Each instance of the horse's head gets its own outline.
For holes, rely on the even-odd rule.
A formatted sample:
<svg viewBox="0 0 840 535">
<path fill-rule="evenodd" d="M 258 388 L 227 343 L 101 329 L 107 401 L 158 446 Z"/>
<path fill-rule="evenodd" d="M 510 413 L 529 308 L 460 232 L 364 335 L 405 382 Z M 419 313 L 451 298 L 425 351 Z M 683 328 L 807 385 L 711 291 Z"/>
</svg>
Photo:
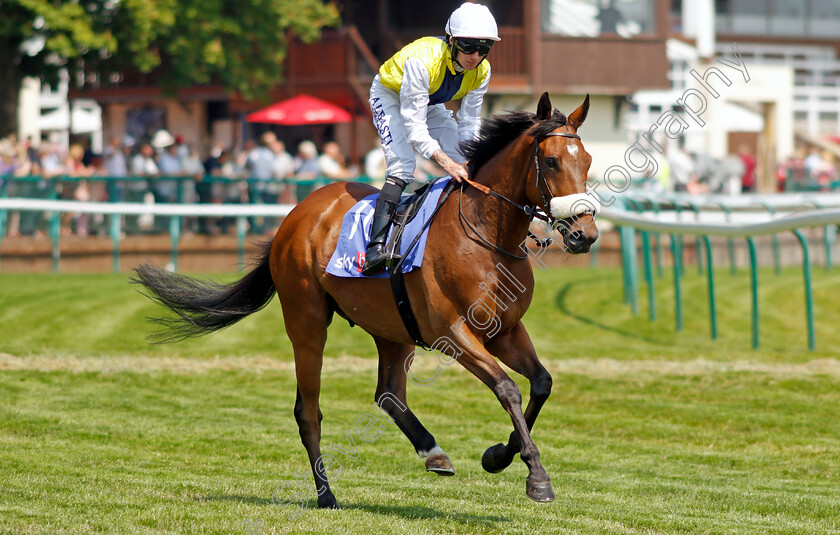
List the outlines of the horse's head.
<svg viewBox="0 0 840 535">
<path fill-rule="evenodd" d="M 586 184 L 591 158 L 584 148 L 577 131 L 586 118 L 589 107 L 589 96 L 587 95 L 582 105 L 565 119 L 558 112 L 553 115 L 548 93 L 544 93 L 539 102 L 536 115 L 537 123 L 530 131 L 534 139 L 533 152 L 534 170 L 529 176 L 526 193 L 530 202 L 541 207 L 550 217 L 553 227 L 559 229 L 563 237 L 565 248 L 573 254 L 586 253 L 599 236 L 594 217 L 601 208 L 596 198 L 586 193 Z"/>
</svg>

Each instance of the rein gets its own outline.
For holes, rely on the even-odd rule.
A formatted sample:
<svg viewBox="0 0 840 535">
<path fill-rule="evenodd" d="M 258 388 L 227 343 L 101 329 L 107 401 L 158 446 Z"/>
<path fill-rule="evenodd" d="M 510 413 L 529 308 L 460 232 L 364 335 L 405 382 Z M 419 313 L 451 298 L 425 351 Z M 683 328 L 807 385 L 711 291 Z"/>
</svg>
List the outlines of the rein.
<svg viewBox="0 0 840 535">
<path fill-rule="evenodd" d="M 527 259 L 528 255 L 518 255 L 509 252 L 494 244 L 484 237 L 465 216 L 462 210 L 462 203 L 464 186 L 469 185 L 484 194 L 501 200 L 523 211 L 528 217 L 530 222 L 536 218 L 546 222 L 555 223 L 552 217 L 542 212 L 539 207 L 520 204 L 493 190 L 486 186 L 465 178 L 461 183 L 459 199 L 459 216 L 480 239 L 483 243 L 497 252 L 514 259 L 521 260 Z M 536 186 L 540 193 L 544 206 L 549 206 L 550 199 L 554 197 L 540 164 L 541 154 L 539 147 L 540 139 L 535 137 L 533 148 L 534 165 L 536 170 Z M 553 132 L 542 135 L 542 137 L 563 137 L 581 140 L 580 136 L 572 133 Z M 527 235 L 536 241 L 539 247 L 547 247 L 552 240 L 543 241 L 538 238 L 529 230 Z M 546 198 L 545 189 L 549 194 L 549 199 Z"/>
</svg>

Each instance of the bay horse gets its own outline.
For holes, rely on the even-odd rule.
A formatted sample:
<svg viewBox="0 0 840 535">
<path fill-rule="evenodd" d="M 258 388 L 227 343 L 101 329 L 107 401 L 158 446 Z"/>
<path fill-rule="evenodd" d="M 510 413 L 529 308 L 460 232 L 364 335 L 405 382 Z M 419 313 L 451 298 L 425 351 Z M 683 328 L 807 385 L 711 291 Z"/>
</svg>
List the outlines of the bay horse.
<svg viewBox="0 0 840 535">
<path fill-rule="evenodd" d="M 570 209 L 570 201 L 583 197 L 591 159 L 576 132 L 587 116 L 590 96 L 567 118 L 552 108 L 547 92 L 540 98 L 536 114 L 520 111 L 494 116 L 484 121 L 477 140 L 461 144 L 473 179 L 443 201 L 430 227 L 422 267 L 406 274 L 404 279 L 420 332 L 425 340 L 435 340 L 433 347 L 461 364 L 491 389 L 514 423 L 508 442 L 490 447 L 482 456 L 482 467 L 495 474 L 510 465 L 517 452 L 527 466 L 526 493 L 534 501 L 553 501 L 555 494 L 530 432 L 551 390 L 552 378 L 539 360 L 521 319 L 531 303 L 534 281 L 531 265 L 522 251 L 537 206 L 555 228 L 560 228 L 565 248 L 572 253 L 586 253 L 599 234 L 594 221 L 597 208 Z M 361 183 L 339 182 L 318 189 L 298 204 L 284 220 L 253 270 L 234 283 L 220 284 L 171 273 L 145 263 L 137 268 L 133 282 L 143 285 L 148 295 L 175 314 L 157 320 L 166 327 L 158 340 L 176 340 L 220 330 L 261 309 L 277 294 L 281 302 L 286 331 L 293 347 L 297 385 L 294 414 L 313 474 L 320 508 L 337 506 L 320 453 L 322 415 L 319 406 L 323 352 L 334 312 L 372 335 L 379 354 L 376 401 L 408 438 L 428 470 L 445 476 L 455 473 L 449 458 L 406 404 L 406 384 L 415 345 L 400 317 L 387 278 L 339 278 L 324 272 L 337 243 L 343 216 L 360 200 L 377 191 Z M 530 400 L 523 414 L 521 392 L 496 359 L 530 380 Z M 489 317 L 495 317 L 493 329 L 488 329 Z"/>
</svg>

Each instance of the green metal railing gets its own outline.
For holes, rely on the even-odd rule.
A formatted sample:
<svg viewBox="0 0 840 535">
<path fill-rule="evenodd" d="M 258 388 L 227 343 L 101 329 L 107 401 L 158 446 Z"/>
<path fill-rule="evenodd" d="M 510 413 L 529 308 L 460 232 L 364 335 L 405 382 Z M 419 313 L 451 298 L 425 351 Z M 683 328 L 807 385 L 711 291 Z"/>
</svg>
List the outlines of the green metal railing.
<svg viewBox="0 0 840 535">
<path fill-rule="evenodd" d="M 0 213 L 8 211 L 32 211 L 51 212 L 50 236 L 52 243 L 52 254 L 53 270 L 58 272 L 60 257 L 60 213 L 102 214 L 109 217 L 109 233 L 112 243 L 113 270 L 117 273 L 120 269 L 120 241 L 122 225 L 121 221 L 123 215 L 147 215 L 169 217 L 170 261 L 173 269 L 177 269 L 181 234 L 181 222 L 183 217 L 232 217 L 236 219 L 237 239 L 237 253 L 240 266 L 244 265 L 245 243 L 249 217 L 285 217 L 295 205 L 267 205 L 173 204 L 146 205 L 139 203 L 95 203 L 72 201 L 0 198 Z"/>
<path fill-rule="evenodd" d="M 840 222 L 840 209 L 823 209 L 797 213 L 757 223 L 745 224 L 732 224 L 727 209 L 725 224 L 691 223 L 680 221 L 668 222 L 623 210 L 613 208 L 604 210 L 601 217 L 619 226 L 621 244 L 625 301 L 630 304 L 634 314 L 638 313 L 638 287 L 636 271 L 637 258 L 636 231 L 640 231 L 644 279 L 646 283 L 650 321 L 656 320 L 654 279 L 651 259 L 650 234 L 661 233 L 670 235 L 673 260 L 675 327 L 678 332 L 683 329 L 681 278 L 683 273 L 682 236 L 693 235 L 705 248 L 710 329 L 712 340 L 718 337 L 715 295 L 714 262 L 710 237 L 715 236 L 727 238 L 730 254 L 730 263 L 734 272 L 734 248 L 729 240 L 739 237 L 746 238 L 749 255 L 752 302 L 752 344 L 754 348 L 759 347 L 759 318 L 757 258 L 754 237 L 761 235 L 770 235 L 775 238 L 778 233 L 790 231 L 795 235 L 802 250 L 802 263 L 809 348 L 813 350 L 816 346 L 811 278 L 811 261 L 808 242 L 800 229 L 812 227 L 835 228 Z M 830 268 L 831 251 L 836 233 L 826 231 L 825 238 L 827 269 Z M 778 241 L 774 239 L 774 266 L 779 269 Z M 700 266 L 702 248 L 698 244 L 697 255 Z M 627 208 L 637 208 L 637 203 L 624 203 Z M 773 205 L 762 200 L 760 205 L 771 211 L 767 207 Z M 675 202 L 671 205 L 675 208 L 679 205 Z M 700 202 L 693 205 L 699 208 Z"/>
<path fill-rule="evenodd" d="M 245 248 L 249 217 L 283 217 L 290 211 L 293 205 L 261 204 L 256 195 L 249 197 L 249 204 L 185 204 L 182 184 L 197 181 L 195 176 L 161 177 L 154 179 L 147 177 L 115 177 L 105 176 L 77 177 L 58 175 L 47 179 L 41 176 L 3 177 L 0 183 L 0 241 L 7 234 L 10 211 L 49 213 L 47 231 L 51 243 L 52 271 L 59 271 L 60 257 L 61 213 L 101 214 L 107 216 L 105 231 L 113 243 L 112 262 L 114 272 L 120 271 L 120 239 L 126 229 L 123 220 L 124 215 L 151 215 L 169 218 L 167 229 L 158 229 L 170 235 L 170 264 L 177 268 L 179 252 L 178 248 L 184 228 L 184 219 L 188 217 L 229 217 L 234 218 L 239 264 L 244 266 Z M 115 202 L 113 189 L 109 189 L 109 202 L 58 201 L 60 187 L 82 181 L 128 186 L 146 181 L 149 192 L 154 186 L 154 180 L 176 181 L 178 195 L 177 202 L 170 204 L 147 204 L 139 202 Z M 209 183 L 234 184 L 245 184 L 252 192 L 256 186 L 276 185 L 280 188 L 292 186 L 316 189 L 335 181 L 328 178 L 265 180 L 250 178 L 235 178 L 207 175 L 200 179 Z M 38 184 L 38 198 L 26 198 L 12 197 L 9 190 L 13 187 Z M 358 182 L 369 183 L 375 181 L 366 175 L 352 179 Z"/>
</svg>

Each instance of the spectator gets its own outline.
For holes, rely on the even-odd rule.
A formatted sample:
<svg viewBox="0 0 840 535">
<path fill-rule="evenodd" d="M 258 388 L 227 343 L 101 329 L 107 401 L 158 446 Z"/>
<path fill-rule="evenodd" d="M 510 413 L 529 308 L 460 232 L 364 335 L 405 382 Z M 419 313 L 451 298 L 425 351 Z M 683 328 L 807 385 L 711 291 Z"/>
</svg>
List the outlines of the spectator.
<svg viewBox="0 0 840 535">
<path fill-rule="evenodd" d="M 68 155 L 65 161 L 65 169 L 69 177 L 82 179 L 77 182 L 68 182 L 64 184 L 63 198 L 84 202 L 95 200 L 91 187 L 84 178 L 92 175 L 92 169 L 84 164 L 85 148 L 80 144 L 74 144 L 69 147 Z M 71 223 L 75 224 L 75 233 L 80 236 L 88 236 L 89 229 L 90 214 L 66 213 L 64 217 L 64 224 L 61 232 L 71 232 Z"/>
<path fill-rule="evenodd" d="M 824 163 L 820 153 L 816 147 L 810 149 L 810 153 L 804 160 L 803 164 L 808 173 L 810 182 L 817 182 L 818 169 L 823 167 Z"/>
<path fill-rule="evenodd" d="M 670 172 L 670 176 L 674 192 L 686 192 L 694 174 L 694 164 L 690 157 L 683 147 L 680 147 L 675 150 L 669 150 L 667 156 Z"/>
<path fill-rule="evenodd" d="M 296 199 L 298 202 L 309 194 L 314 188 L 314 180 L 320 175 L 320 169 L 318 161 L 318 153 L 315 145 L 312 141 L 306 140 L 298 144 L 298 150 L 296 158 L 296 169 L 294 177 L 298 183 L 296 185 Z M 301 184 L 300 181 L 306 181 L 308 184 Z"/>
<path fill-rule="evenodd" d="M 739 150 L 739 156 L 744 165 L 744 171 L 741 178 L 741 188 L 743 193 L 755 192 L 757 188 L 756 177 L 756 171 L 757 163 L 755 158 L 749 149 L 746 145 L 742 145 Z"/>
<path fill-rule="evenodd" d="M 182 161 L 189 156 L 191 148 L 189 144 L 185 142 L 184 136 L 180 134 L 177 134 L 174 139 L 174 143 L 176 147 L 176 154 Z"/>
<path fill-rule="evenodd" d="M 38 146 L 35 142 L 34 138 L 30 136 L 25 143 L 26 157 L 31 166 L 39 166 L 39 173 L 40 171 L 40 163 Z M 30 170 L 29 173 L 32 174 L 37 174 Z"/>
<path fill-rule="evenodd" d="M 286 150 L 285 144 L 278 139 L 271 147 L 275 157 L 273 171 L 274 178 L 279 179 L 285 179 L 293 176 L 295 168 L 294 159 Z"/>
<path fill-rule="evenodd" d="M 190 145 L 186 143 L 178 144 L 176 151 L 181 154 L 180 158 L 181 172 L 183 179 L 180 184 L 181 188 L 181 201 L 187 203 L 194 203 L 198 201 L 197 196 L 197 185 L 202 178 L 204 171 L 204 166 L 200 159 L 197 151 Z M 191 232 L 197 232 L 199 229 L 199 220 L 204 219 L 200 217 L 190 216 L 184 218 L 184 225 L 187 230 Z"/>
<path fill-rule="evenodd" d="M 223 151 L 219 157 L 219 162 L 221 166 L 221 176 L 231 178 L 244 178 L 246 175 L 247 152 L 233 153 L 229 151 Z M 242 180 L 233 181 L 225 185 L 223 191 L 223 199 L 226 204 L 245 204 L 249 202 L 247 181 Z M 223 217 L 220 222 L 221 232 L 227 234 L 231 229 L 235 229 L 235 218 L 231 217 Z"/>
<path fill-rule="evenodd" d="M 605 0 L 605 3 L 599 7 L 599 11 L 596 17 L 600 22 L 600 30 L 602 34 L 614 34 L 618 33 L 618 25 L 623 22 L 623 17 L 621 12 L 615 5 L 615 0 Z"/>
<path fill-rule="evenodd" d="M 51 179 L 56 176 L 65 172 L 65 170 L 58 148 L 55 144 L 46 141 L 41 144 L 39 155 L 39 159 L 41 163 L 41 173 L 44 179 Z"/>
<path fill-rule="evenodd" d="M 222 190 L 224 186 L 216 180 L 222 176 L 222 159 L 224 152 L 220 143 L 214 143 L 210 151 L 210 156 L 204 161 L 204 174 L 195 186 L 199 204 L 218 204 L 222 202 Z M 220 233 L 219 218 L 215 217 L 203 217 L 199 219 L 199 233 L 204 234 L 216 235 Z"/>
<path fill-rule="evenodd" d="M 821 159 L 821 163 L 815 168 L 816 176 L 816 181 L 821 191 L 828 191 L 837 179 L 837 169 L 834 155 L 828 151 L 823 151 Z"/>
<path fill-rule="evenodd" d="M 264 132 L 260 138 L 259 145 L 248 153 L 247 166 L 249 177 L 252 181 L 249 188 L 249 193 L 252 200 L 265 204 L 276 204 L 276 194 L 272 194 L 268 186 L 273 177 L 275 161 L 275 155 L 271 147 L 278 142 L 276 136 L 273 132 Z M 265 232 L 266 219 L 261 217 L 251 219 L 251 227 L 253 231 L 260 234 Z"/>
<path fill-rule="evenodd" d="M 123 141 L 119 136 L 114 136 L 111 140 L 110 144 L 104 149 L 103 160 L 105 173 L 108 178 L 108 197 L 111 202 L 124 202 L 125 198 L 125 179 L 128 175 L 128 150 L 124 146 Z"/>
<path fill-rule="evenodd" d="M 731 154 L 723 160 L 721 165 L 723 176 L 723 187 L 722 192 L 726 194 L 733 195 L 740 194 L 742 187 L 742 177 L 744 173 L 745 166 L 739 155 Z"/>
<path fill-rule="evenodd" d="M 345 180 L 353 177 L 354 174 L 349 170 L 345 163 L 345 158 L 338 144 L 333 141 L 325 143 L 322 153 L 318 159 L 318 165 L 320 174 L 334 180 Z"/>
<path fill-rule="evenodd" d="M 157 160 L 158 169 L 160 174 L 160 178 L 155 182 L 153 189 L 155 196 L 155 202 L 160 203 L 173 203 L 178 201 L 178 183 L 176 179 L 182 175 L 183 171 L 180 158 L 177 153 L 178 148 L 173 137 L 166 130 L 159 130 L 152 139 L 152 146 L 160 151 Z M 163 179 L 162 177 L 173 177 L 170 179 Z"/>
<path fill-rule="evenodd" d="M 157 161 L 159 172 L 159 178 L 154 182 L 153 189 L 155 203 L 175 203 L 179 201 L 179 186 L 182 173 L 181 161 L 177 153 L 178 148 L 175 143 L 175 139 L 167 130 L 158 130 L 152 138 L 152 146 L 159 151 Z M 160 216 L 155 219 L 155 231 L 160 232 L 165 232 L 169 229 L 170 216 Z"/>
<path fill-rule="evenodd" d="M 313 178 L 317 177 L 320 170 L 318 163 L 318 153 L 315 145 L 312 141 L 306 140 L 298 144 L 298 151 L 295 160 L 295 178 L 303 179 L 304 178 Z"/>
<path fill-rule="evenodd" d="M 780 186 L 780 191 L 795 191 L 805 189 L 808 182 L 807 171 L 804 165 L 804 151 L 797 149 L 793 154 L 780 164 L 777 174 L 777 178 Z"/>
<path fill-rule="evenodd" d="M 278 140 L 271 146 L 275 156 L 273 171 L 273 176 L 274 182 L 270 186 L 270 190 L 281 203 L 286 204 L 294 204 L 294 186 L 288 179 L 293 176 L 295 167 L 293 158 L 286 150 L 285 145 L 282 141 Z"/>
<path fill-rule="evenodd" d="M 278 142 L 276 136 L 273 132 L 266 132 L 260 137 L 260 141 L 258 146 L 249 151 L 247 159 L 247 169 L 249 174 L 249 178 L 255 181 L 253 190 L 258 194 L 254 199 L 259 199 L 265 202 L 271 202 L 270 197 L 263 198 L 263 194 L 267 192 L 266 183 L 272 179 L 274 174 L 275 156 L 272 147 Z"/>
<path fill-rule="evenodd" d="M 158 175 L 159 171 L 157 164 L 154 159 L 154 150 L 150 144 L 144 143 L 141 147 L 137 154 L 135 154 L 131 161 L 131 172 L 133 176 L 140 177 L 154 177 Z M 140 187 L 130 187 L 129 190 L 147 190 L 149 186 L 146 181 L 137 181 L 132 184 L 140 184 Z"/>
<path fill-rule="evenodd" d="M 8 139 L 0 140 L 0 185 L 2 185 L 5 177 L 10 178 L 15 175 L 18 168 L 17 154 L 13 143 Z"/>
<path fill-rule="evenodd" d="M 29 147 L 27 154 L 33 150 L 37 151 L 35 158 L 27 158 L 26 164 L 17 166 L 16 175 L 22 177 L 28 175 L 41 175 L 40 179 L 36 181 L 32 178 L 13 183 L 9 191 L 10 195 L 25 198 L 48 198 L 51 192 L 48 181 L 53 176 L 63 172 L 63 167 L 57 153 L 49 142 L 42 142 L 39 147 Z M 10 215 L 8 232 L 11 237 L 20 235 L 42 237 L 44 233 L 42 228 L 38 228 L 40 213 L 31 211 L 13 212 Z"/>
<path fill-rule="evenodd" d="M 185 143 L 180 146 L 179 151 L 187 155 L 180 157 L 181 171 L 182 175 L 193 179 L 184 181 L 182 190 L 184 202 L 196 202 L 196 185 L 200 180 L 205 171 L 204 166 L 200 159 L 198 152 L 195 148 Z"/>
<path fill-rule="evenodd" d="M 154 149 L 150 144 L 146 143 L 141 146 L 140 151 L 131 159 L 131 173 L 136 179 L 130 183 L 126 194 L 129 201 L 135 202 L 154 203 L 154 195 L 149 189 L 149 183 L 147 179 L 153 179 L 158 175 L 159 171 L 157 164 L 154 159 Z M 150 230 L 154 222 L 154 217 L 150 214 L 146 214 L 130 219 L 126 220 L 127 228 L 130 224 L 135 223 L 138 230 Z M 137 177 L 143 177 L 143 180 L 137 180 Z"/>
</svg>

